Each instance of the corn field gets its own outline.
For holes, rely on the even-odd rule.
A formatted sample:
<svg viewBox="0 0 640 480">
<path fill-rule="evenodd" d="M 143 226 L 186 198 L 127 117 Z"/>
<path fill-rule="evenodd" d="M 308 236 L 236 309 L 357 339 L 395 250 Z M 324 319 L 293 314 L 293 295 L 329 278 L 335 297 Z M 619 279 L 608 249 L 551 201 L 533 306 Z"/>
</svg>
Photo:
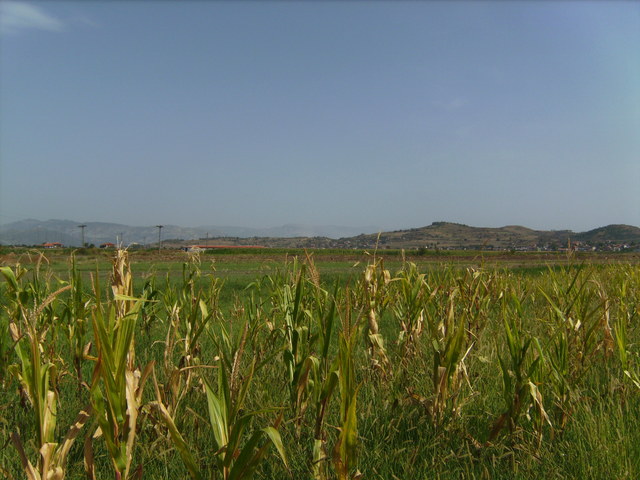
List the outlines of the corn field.
<svg viewBox="0 0 640 480">
<path fill-rule="evenodd" d="M 135 277 L 126 251 L 117 251 L 107 281 L 103 271 L 83 277 L 71 256 L 67 275 L 54 274 L 43 257 L 28 269 L 19 264 L 1 267 L 0 358 L 0 471 L 7 479 L 126 479 L 141 478 L 246 479 L 573 478 L 640 479 L 640 267 L 629 264 L 596 265 L 575 262 L 532 274 L 491 267 L 462 268 L 449 265 L 423 271 L 407 260 L 396 272 L 386 269 L 384 259 L 373 254 L 357 278 L 326 283 L 311 255 L 290 259 L 238 291 L 233 302 L 220 301 L 226 284 L 195 255 L 186 259 L 178 282 L 158 275 Z"/>
</svg>

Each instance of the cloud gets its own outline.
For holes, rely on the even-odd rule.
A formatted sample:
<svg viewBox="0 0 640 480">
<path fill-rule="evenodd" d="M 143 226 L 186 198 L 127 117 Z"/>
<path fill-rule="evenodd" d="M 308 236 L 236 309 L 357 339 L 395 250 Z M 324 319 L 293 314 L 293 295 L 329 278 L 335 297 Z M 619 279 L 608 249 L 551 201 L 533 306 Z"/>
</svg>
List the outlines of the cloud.
<svg viewBox="0 0 640 480">
<path fill-rule="evenodd" d="M 7 1 L 0 1 L 0 32 L 10 34 L 29 29 L 43 30 L 53 32 L 62 31 L 64 26 L 62 22 L 56 18 L 46 13 L 41 8 L 21 2 Z"/>
</svg>

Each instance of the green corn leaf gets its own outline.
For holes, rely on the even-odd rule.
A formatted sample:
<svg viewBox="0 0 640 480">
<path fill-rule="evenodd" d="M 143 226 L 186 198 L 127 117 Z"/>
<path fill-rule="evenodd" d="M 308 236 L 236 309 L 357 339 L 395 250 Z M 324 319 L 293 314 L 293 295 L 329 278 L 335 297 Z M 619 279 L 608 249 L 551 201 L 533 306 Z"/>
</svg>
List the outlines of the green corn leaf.
<svg viewBox="0 0 640 480">
<path fill-rule="evenodd" d="M 511 357 L 513 361 L 517 358 L 518 346 L 507 319 L 505 319 L 503 323 L 504 323 L 505 332 L 507 339 L 507 344 Z"/>
<path fill-rule="evenodd" d="M 331 339 L 336 310 L 336 299 L 338 291 L 338 284 L 336 281 L 334 288 L 334 292 L 330 299 L 330 305 L 329 310 L 325 318 L 324 326 L 322 330 L 323 332 L 323 342 L 322 357 L 326 365 L 328 361 L 328 355 Z"/>
<path fill-rule="evenodd" d="M 242 480 L 251 478 L 260 461 L 262 456 L 266 453 L 266 449 L 264 449 L 262 454 L 254 452 L 263 435 L 263 431 L 259 430 L 254 433 L 247 442 L 239 454 L 230 471 L 228 480 Z"/>
<path fill-rule="evenodd" d="M 616 339 L 616 343 L 618 348 L 618 353 L 623 370 L 627 370 L 629 362 L 628 363 L 627 342 L 627 338 L 626 323 L 624 319 L 617 321 L 614 327 L 614 331 Z"/>
<path fill-rule="evenodd" d="M 285 466 L 288 467 L 287 460 L 281 436 L 277 429 L 271 426 L 269 426 L 262 429 L 262 430 L 269 438 L 276 449 Z"/>
<path fill-rule="evenodd" d="M 245 415 L 235 420 L 231 428 L 228 444 L 225 445 L 226 449 L 223 461 L 224 466 L 229 468 L 234 459 L 242 438 L 242 435 L 247 427 L 249 426 L 254 415 L 252 412 L 251 414 Z"/>
<path fill-rule="evenodd" d="M 205 378 L 204 383 L 206 392 L 210 423 L 212 427 L 216 443 L 215 450 L 219 450 L 220 449 L 228 444 L 228 429 L 226 405 L 223 399 L 224 396 L 220 397 L 216 396 L 209 382 Z"/>
<path fill-rule="evenodd" d="M 357 394 L 360 387 L 359 385 L 355 390 L 348 405 L 347 413 L 342 426 L 340 437 L 340 457 L 345 465 L 352 465 L 356 458 L 358 443 L 357 420 Z"/>
<path fill-rule="evenodd" d="M 513 387 L 510 374 L 509 375 L 509 370 L 506 364 L 501 355 L 498 356 L 503 378 L 503 395 L 505 399 L 506 404 L 510 405 L 513 395 Z"/>
<path fill-rule="evenodd" d="M 334 370 L 330 372 L 322 387 L 322 391 L 320 396 L 319 401 L 324 401 L 330 397 L 334 391 L 339 382 L 339 376 L 338 372 Z"/>
<path fill-rule="evenodd" d="M 248 392 L 248 390 L 253 378 L 255 367 L 255 361 L 252 362 L 248 371 L 244 373 L 240 390 L 239 390 L 235 401 L 233 405 L 233 409 L 229 408 L 230 412 L 230 417 L 235 417 L 240 410 L 244 407 L 244 402 Z"/>
<path fill-rule="evenodd" d="M 14 293 L 20 292 L 20 288 L 17 279 L 13 270 L 9 267 L 4 267 L 0 267 L 0 273 L 4 276 L 5 280 L 9 285 Z"/>
<path fill-rule="evenodd" d="M 173 419 L 164 405 L 158 401 L 154 401 L 149 404 L 158 411 L 160 418 L 167 428 L 171 437 L 172 442 L 179 454 L 191 476 L 195 480 L 199 480 L 203 478 L 196 464 L 196 462 L 191 452 L 191 448 L 187 444 L 178 430 Z"/>
</svg>

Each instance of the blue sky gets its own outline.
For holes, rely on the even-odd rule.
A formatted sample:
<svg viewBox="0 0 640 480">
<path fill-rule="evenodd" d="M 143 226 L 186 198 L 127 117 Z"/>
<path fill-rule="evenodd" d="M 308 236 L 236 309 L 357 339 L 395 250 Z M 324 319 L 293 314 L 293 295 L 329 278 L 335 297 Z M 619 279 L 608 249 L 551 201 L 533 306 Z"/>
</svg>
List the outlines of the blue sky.
<svg viewBox="0 0 640 480">
<path fill-rule="evenodd" d="M 293 224 L 375 226 L 385 229 L 418 227 L 442 220 L 478 226 L 524 225 L 533 228 L 586 230 L 612 223 L 640 224 L 640 2 L 627 1 L 508 2 L 380 1 L 174 2 L 170 1 L 0 2 L 0 224 L 26 218 L 116 222 L 133 225 L 175 224 L 183 226 L 220 225 L 263 227 Z"/>
</svg>

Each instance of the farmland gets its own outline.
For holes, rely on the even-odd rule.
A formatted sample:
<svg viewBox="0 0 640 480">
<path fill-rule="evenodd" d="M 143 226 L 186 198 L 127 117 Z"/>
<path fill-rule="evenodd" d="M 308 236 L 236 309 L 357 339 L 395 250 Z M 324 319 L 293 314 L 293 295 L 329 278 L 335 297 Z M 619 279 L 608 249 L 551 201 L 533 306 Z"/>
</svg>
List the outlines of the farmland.
<svg viewBox="0 0 640 480">
<path fill-rule="evenodd" d="M 278 251 L 201 254 L 142 251 L 83 251 L 46 254 L 18 250 L 3 252 L 0 330 L 0 426 L 3 440 L 0 467 L 7 478 L 318 478 L 639 478 L 640 469 L 640 271 L 638 255 L 525 254 L 456 252 L 407 257 L 400 252 L 328 251 Z"/>
</svg>

